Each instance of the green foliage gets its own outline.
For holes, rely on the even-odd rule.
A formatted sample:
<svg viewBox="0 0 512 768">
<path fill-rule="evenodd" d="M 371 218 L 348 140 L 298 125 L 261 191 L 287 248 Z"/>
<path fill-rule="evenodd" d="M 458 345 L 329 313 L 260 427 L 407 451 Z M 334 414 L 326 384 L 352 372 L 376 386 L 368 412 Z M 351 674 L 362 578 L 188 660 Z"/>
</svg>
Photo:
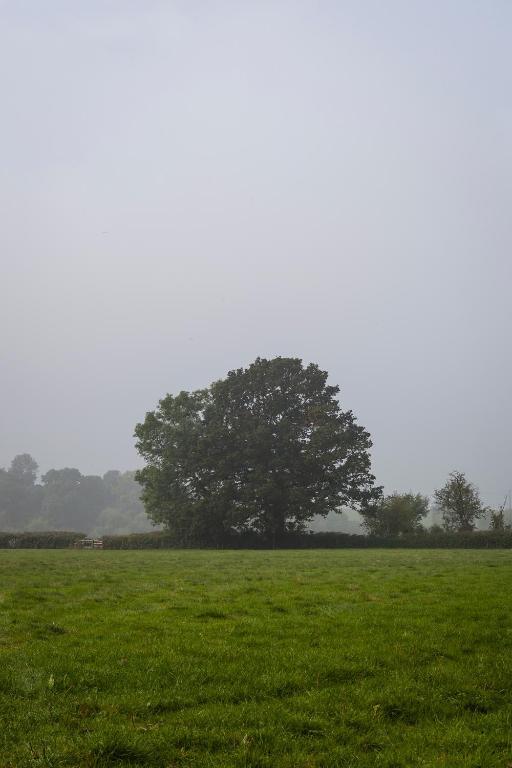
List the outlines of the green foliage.
<svg viewBox="0 0 512 768">
<path fill-rule="evenodd" d="M 60 549 L 70 547 L 86 535 L 79 532 L 57 531 L 45 531 L 43 532 L 0 532 L 0 549 Z"/>
<path fill-rule="evenodd" d="M 322 532 L 308 533 L 296 532 L 287 534 L 281 543 L 281 547 L 287 549 L 353 549 L 370 548 L 455 549 L 459 548 L 472 549 L 501 549 L 512 548 L 512 531 L 508 529 L 501 531 L 474 531 L 458 533 L 444 531 L 441 527 L 430 530 L 428 534 L 422 530 L 412 533 L 392 536 L 351 534 L 339 532 Z M 163 549 L 168 548 L 181 549 L 183 545 L 176 535 L 169 531 L 160 531 L 120 536 L 104 536 L 103 540 L 105 549 Z M 235 549 L 267 549 L 271 546 L 267 541 L 253 532 L 242 532 L 231 536 L 221 544 L 210 545 L 210 548 Z"/>
<path fill-rule="evenodd" d="M 490 509 L 490 525 L 492 530 L 502 531 L 505 530 L 504 509 L 500 509 L 496 511 Z"/>
<path fill-rule="evenodd" d="M 36 482 L 38 470 L 38 463 L 28 454 L 19 454 L 13 459 L 9 471 L 8 469 L 9 474 L 23 485 L 30 488 L 34 486 Z"/>
<path fill-rule="evenodd" d="M 512 564 L 509 552 L 424 551 L 92 552 L 76 551 L 0 551 L 0 720 L 0 765 L 6 768 L 136 768 L 349 768 L 441 768 L 503 768 L 510 763 L 512 639 L 509 604 Z"/>
<path fill-rule="evenodd" d="M 162 523 L 183 542 L 213 543 L 222 541 L 234 531 L 255 531 L 274 544 L 281 544 L 287 532 L 304 530 L 306 523 L 316 515 L 324 516 L 344 505 L 359 509 L 380 495 L 370 471 L 370 437 L 363 427 L 357 425 L 351 411 L 342 412 L 337 399 L 338 387 L 327 385 L 327 374 L 312 364 L 304 367 L 298 358 L 258 359 L 247 368 L 229 372 L 226 378 L 212 384 L 209 389 L 166 396 L 136 429 L 137 447 L 147 466 L 135 475 L 143 487 L 143 499 L 149 515 L 155 522 Z"/>
<path fill-rule="evenodd" d="M 101 477 L 97 476 L 83 476 L 78 469 L 70 468 L 65 468 L 58 470 L 52 469 L 43 476 L 43 500 L 41 514 L 48 525 L 56 529 L 70 527 L 85 527 L 88 531 L 93 526 L 100 512 L 110 501 L 110 494 Z"/>
<path fill-rule="evenodd" d="M 8 470 L 0 469 L 0 528 L 8 529 L 23 528 L 37 515 L 40 508 L 42 496 L 42 489 L 36 483 L 38 465 L 28 454 L 21 454 L 14 458 Z"/>
<path fill-rule="evenodd" d="M 154 527 L 148 518 L 141 500 L 141 487 L 135 479 L 135 471 L 129 471 L 122 473 L 118 471 L 112 470 L 103 475 L 103 482 L 109 495 L 108 506 L 102 509 L 97 517 L 94 525 L 91 529 L 91 535 L 100 536 L 116 534 L 123 535 L 146 532 Z"/>
<path fill-rule="evenodd" d="M 504 511 L 506 502 L 506 498 L 505 500 L 498 510 L 493 510 L 491 509 L 487 510 L 490 515 L 490 526 L 491 530 L 498 531 L 510 531 L 512 527 L 510 523 L 505 522 L 505 516 Z"/>
<path fill-rule="evenodd" d="M 106 533 L 126 533 L 147 531 L 154 527 L 146 514 L 140 498 L 141 488 L 134 478 L 134 472 L 109 471 L 103 476 L 83 476 L 77 468 L 52 469 L 43 476 L 41 485 L 37 483 L 37 464 L 27 453 L 14 457 L 9 470 L 0 469 L 0 530 L 21 531 L 67 530 L 77 528 L 84 529 L 90 534 L 96 536 Z"/>
<path fill-rule="evenodd" d="M 429 535 L 443 535 L 445 532 L 444 528 L 440 525 L 437 523 L 433 523 L 428 530 Z"/>
<path fill-rule="evenodd" d="M 397 536 L 423 532 L 422 521 L 429 512 L 429 502 L 427 497 L 413 493 L 400 494 L 396 492 L 383 498 L 375 504 L 368 506 L 362 510 L 363 524 L 369 534 L 376 536 Z"/>
<path fill-rule="evenodd" d="M 280 546 L 286 549 L 401 549 L 501 549 L 512 548 L 512 532 L 509 527 L 502 531 L 493 531 L 447 532 L 439 528 L 430 530 L 428 535 L 418 534 L 406 534 L 399 536 L 377 536 L 357 535 L 338 532 L 288 533 Z M 0 549 L 49 549 L 70 547 L 85 535 L 78 532 L 52 531 L 27 533 L 7 532 L 0 533 Z M 169 531 L 150 532 L 121 535 L 103 535 L 103 549 L 140 549 L 181 549 L 184 545 Z M 234 549 L 269 549 L 269 543 L 253 532 L 243 532 L 232 536 L 220 545 L 211 545 L 211 548 Z"/>
<path fill-rule="evenodd" d="M 475 520 L 483 516 L 486 511 L 481 502 L 477 488 L 467 480 L 462 472 L 455 471 L 450 474 L 444 487 L 435 491 L 435 501 L 443 516 L 443 526 L 448 531 L 470 531 L 475 529 Z"/>
</svg>

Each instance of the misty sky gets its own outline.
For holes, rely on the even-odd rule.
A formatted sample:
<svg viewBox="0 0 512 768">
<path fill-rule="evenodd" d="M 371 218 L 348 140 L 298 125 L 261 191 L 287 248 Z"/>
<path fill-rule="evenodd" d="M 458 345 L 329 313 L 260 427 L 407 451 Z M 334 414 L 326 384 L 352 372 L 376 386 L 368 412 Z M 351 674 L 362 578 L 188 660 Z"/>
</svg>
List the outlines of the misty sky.
<svg viewBox="0 0 512 768">
<path fill-rule="evenodd" d="M 488 503 L 499 504 L 512 484 L 512 208 L 512 5 L 508 0 L 270 1 L 0 0 L 1 278 L 0 467 L 21 451 L 33 454 L 43 470 L 70 465 L 92 474 L 138 466 L 132 429 L 165 393 L 201 387 L 259 356 L 297 356 L 318 363 L 342 389 L 341 401 L 372 434 L 375 475 L 385 488 L 433 493 L 453 468 L 465 471 Z"/>
</svg>

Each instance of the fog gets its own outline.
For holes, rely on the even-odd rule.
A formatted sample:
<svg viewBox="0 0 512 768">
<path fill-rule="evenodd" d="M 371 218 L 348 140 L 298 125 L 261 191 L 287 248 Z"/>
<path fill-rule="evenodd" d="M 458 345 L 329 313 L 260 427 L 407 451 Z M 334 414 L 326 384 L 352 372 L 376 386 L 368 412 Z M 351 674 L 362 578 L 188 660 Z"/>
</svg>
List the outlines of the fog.
<svg viewBox="0 0 512 768">
<path fill-rule="evenodd" d="M 374 473 L 385 489 L 431 494 L 456 467 L 479 487 L 486 503 L 498 505 L 512 484 L 511 354 L 512 232 L 511 4 L 507 2 L 300 2 L 129 2 L 8 2 L 0 2 L 0 56 L 2 172 L 0 176 L 1 342 L 0 401 L 2 405 L 0 467 L 18 453 L 31 452 L 43 470 L 74 465 L 86 474 L 138 467 L 132 429 L 166 392 L 199 388 L 259 356 L 295 356 L 318 363 L 341 388 L 341 401 L 373 435 Z"/>
</svg>

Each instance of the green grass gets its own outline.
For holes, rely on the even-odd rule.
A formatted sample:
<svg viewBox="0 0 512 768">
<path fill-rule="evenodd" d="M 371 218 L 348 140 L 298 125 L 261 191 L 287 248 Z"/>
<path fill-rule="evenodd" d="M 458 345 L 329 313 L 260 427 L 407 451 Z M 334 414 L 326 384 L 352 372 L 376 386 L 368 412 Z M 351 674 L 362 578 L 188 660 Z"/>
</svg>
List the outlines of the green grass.
<svg viewBox="0 0 512 768">
<path fill-rule="evenodd" d="M 506 768 L 512 764 L 512 553 L 505 551 L 407 551 L 403 550 L 250 552 L 220 551 L 105 552 L 0 550 L 0 767 L 121 766 L 256 768 L 412 767 L 423 766 Z"/>
</svg>

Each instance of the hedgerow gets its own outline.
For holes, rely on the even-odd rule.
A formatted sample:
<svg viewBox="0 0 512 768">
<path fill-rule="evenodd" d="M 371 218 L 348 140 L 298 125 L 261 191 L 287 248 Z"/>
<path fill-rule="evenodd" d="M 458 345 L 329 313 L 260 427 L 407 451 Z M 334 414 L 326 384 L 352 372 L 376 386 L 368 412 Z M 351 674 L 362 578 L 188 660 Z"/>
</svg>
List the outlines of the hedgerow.
<svg viewBox="0 0 512 768">
<path fill-rule="evenodd" d="M 437 532 L 397 537 L 380 537 L 338 532 L 291 533 L 283 540 L 280 549 L 390 548 L 441 549 L 485 549 L 512 548 L 512 531 Z M 103 536 L 103 548 L 112 550 L 179 549 L 187 548 L 248 549 L 266 549 L 273 548 L 264 540 L 253 533 L 233 534 L 215 546 L 200 541 L 184 542 L 168 531 L 151 532 L 122 535 Z M 12 548 L 59 549 L 72 547 L 86 535 L 82 533 L 57 531 L 21 533 L 0 532 L 0 548 Z"/>
<path fill-rule="evenodd" d="M 473 548 L 512 548 L 512 531 L 477 531 L 458 533 L 445 532 L 427 533 L 398 537 L 379 537 L 337 532 L 324 532 L 288 534 L 280 548 L 286 549 L 303 548 L 444 548 L 448 549 Z M 151 549 L 196 547 L 201 548 L 212 548 L 212 546 L 198 541 L 191 543 L 180 541 L 170 532 L 161 531 L 146 533 L 103 537 L 104 549 Z M 246 533 L 228 537 L 214 548 L 239 549 L 263 549 L 270 548 L 268 543 L 254 534 Z"/>
<path fill-rule="evenodd" d="M 77 541 L 84 538 L 85 534 L 78 532 L 56 531 L 48 532 L 0 532 L 0 548 L 10 548 L 14 549 L 21 548 L 50 549 L 56 549 L 67 548 L 71 546 Z"/>
</svg>

